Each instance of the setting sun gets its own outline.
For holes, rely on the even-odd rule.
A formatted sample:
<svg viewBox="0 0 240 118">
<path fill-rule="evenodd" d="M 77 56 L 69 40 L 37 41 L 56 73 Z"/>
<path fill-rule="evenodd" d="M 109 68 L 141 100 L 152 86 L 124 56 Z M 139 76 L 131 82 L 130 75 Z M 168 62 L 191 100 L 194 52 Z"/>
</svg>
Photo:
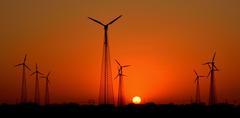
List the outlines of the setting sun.
<svg viewBox="0 0 240 118">
<path fill-rule="evenodd" d="M 138 96 L 136 96 L 132 98 L 132 102 L 135 104 L 140 104 L 141 102 L 141 98 Z"/>
</svg>

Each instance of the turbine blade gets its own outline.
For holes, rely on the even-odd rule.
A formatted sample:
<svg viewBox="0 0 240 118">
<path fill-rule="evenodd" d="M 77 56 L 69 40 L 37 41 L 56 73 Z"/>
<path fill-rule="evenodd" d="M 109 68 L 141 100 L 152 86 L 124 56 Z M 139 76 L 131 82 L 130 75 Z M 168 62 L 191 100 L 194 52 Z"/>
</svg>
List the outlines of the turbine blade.
<svg viewBox="0 0 240 118">
<path fill-rule="evenodd" d="M 123 16 L 121 15 L 119 16 L 107 24 L 108 25 L 112 24 L 113 23 L 121 17 Z"/>
<path fill-rule="evenodd" d="M 31 76 L 35 74 L 37 72 L 33 72 L 31 75 Z"/>
<path fill-rule="evenodd" d="M 202 65 L 206 65 L 211 63 L 209 62 L 205 62 L 207 63 L 203 63 Z"/>
<path fill-rule="evenodd" d="M 194 71 L 197 77 L 199 75 L 197 73 L 194 69 Z"/>
<path fill-rule="evenodd" d="M 213 65 L 216 71 L 220 71 L 219 70 L 215 65 L 214 63 Z"/>
<path fill-rule="evenodd" d="M 88 17 L 88 18 L 101 25 L 106 26 L 104 24 L 97 20 L 90 17 Z"/>
<path fill-rule="evenodd" d="M 44 75 L 43 73 L 39 72 L 38 71 L 39 74 Z"/>
<path fill-rule="evenodd" d="M 120 66 L 122 65 L 115 59 L 116 63 Z"/>
<path fill-rule="evenodd" d="M 197 82 L 198 78 L 197 76 L 194 82 L 195 84 Z"/>
<path fill-rule="evenodd" d="M 38 64 L 36 62 L 36 67 L 35 67 L 37 71 L 38 69 Z"/>
<path fill-rule="evenodd" d="M 25 54 L 24 61 L 25 64 L 26 60 L 27 54 Z"/>
<path fill-rule="evenodd" d="M 210 63 L 209 65 L 208 63 L 208 67 L 211 69 Z"/>
<path fill-rule="evenodd" d="M 26 67 L 30 72 L 31 70 L 28 66 L 24 64 L 25 68 Z"/>
<path fill-rule="evenodd" d="M 132 65 L 124 65 L 126 66 L 121 66 L 124 67 L 128 67 Z"/>
<path fill-rule="evenodd" d="M 51 72 L 50 72 L 45 76 L 41 76 L 41 78 L 49 79 L 48 78 L 49 76 Z M 43 75 L 44 75 L 44 74 L 43 73 Z"/>
<path fill-rule="evenodd" d="M 207 76 L 208 77 L 209 77 L 211 72 L 210 70 Z"/>
<path fill-rule="evenodd" d="M 113 79 L 117 79 L 119 77 L 119 73 L 118 75 Z"/>
<path fill-rule="evenodd" d="M 51 70 L 47 75 L 48 78 L 51 73 Z"/>
<path fill-rule="evenodd" d="M 40 76 L 40 78 L 47 78 L 44 76 Z"/>
<path fill-rule="evenodd" d="M 213 63 L 216 55 L 216 52 L 215 51 L 212 59 L 212 61 Z"/>
<path fill-rule="evenodd" d="M 24 64 L 18 64 L 13 67 L 15 67 L 23 65 Z"/>
<path fill-rule="evenodd" d="M 129 77 L 126 75 L 122 74 L 122 76 L 124 76 Z"/>
</svg>

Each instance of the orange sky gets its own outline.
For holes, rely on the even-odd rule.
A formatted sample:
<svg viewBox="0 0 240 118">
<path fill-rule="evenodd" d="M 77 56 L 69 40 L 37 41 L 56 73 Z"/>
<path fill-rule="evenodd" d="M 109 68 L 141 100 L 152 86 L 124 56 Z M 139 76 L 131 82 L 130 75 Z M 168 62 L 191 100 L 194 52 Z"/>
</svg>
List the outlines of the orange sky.
<svg viewBox="0 0 240 118">
<path fill-rule="evenodd" d="M 0 3 L 0 48 L 0 103 L 15 103 L 20 99 L 21 77 L 21 70 L 12 66 L 21 62 L 26 52 L 28 55 L 27 63 L 32 69 L 37 62 L 42 73 L 53 72 L 50 78 L 51 100 L 52 103 L 61 103 L 68 102 L 87 103 L 89 99 L 95 99 L 97 102 L 100 77 L 100 73 L 103 39 L 103 28 L 89 20 L 88 16 L 98 19 L 103 22 L 106 23 L 119 15 L 124 15 L 118 21 L 109 27 L 109 37 L 113 76 L 115 77 L 117 73 L 117 65 L 113 59 L 117 59 L 123 64 L 128 64 L 133 65 L 124 71 L 128 76 L 125 80 L 126 97 L 129 102 L 133 96 L 139 95 L 146 102 L 167 103 L 171 102 L 176 103 L 189 103 L 195 96 L 195 89 L 193 68 L 201 74 L 208 74 L 208 67 L 200 64 L 210 60 L 214 51 L 217 51 L 216 60 L 216 64 L 220 70 L 216 75 L 217 96 L 219 101 L 240 102 L 240 73 L 239 75 L 240 59 L 239 47 L 240 41 L 240 9 L 238 0 L 200 0 L 181 2 L 178 0 L 122 0 L 117 2 L 109 0 L 67 0 L 37 0 L 33 1 L 29 0 L 20 1 L 16 0 L 1 0 Z M 207 102 L 209 91 L 209 80 L 204 78 L 200 81 L 202 101 Z M 30 101 L 33 101 L 34 89 L 34 77 L 27 76 L 28 97 Z M 40 80 L 41 92 L 41 102 L 44 94 L 44 80 Z M 117 79 L 113 83 L 115 96 L 117 94 Z"/>
</svg>

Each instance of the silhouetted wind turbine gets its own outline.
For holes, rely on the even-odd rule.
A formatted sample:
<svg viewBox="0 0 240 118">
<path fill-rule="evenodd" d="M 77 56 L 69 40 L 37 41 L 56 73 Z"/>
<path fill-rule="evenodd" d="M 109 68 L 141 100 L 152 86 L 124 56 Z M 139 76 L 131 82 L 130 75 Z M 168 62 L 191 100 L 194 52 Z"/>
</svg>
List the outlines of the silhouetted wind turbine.
<svg viewBox="0 0 240 118">
<path fill-rule="evenodd" d="M 118 68 L 118 74 L 115 78 L 115 80 L 118 76 L 119 78 L 119 84 L 118 88 L 119 86 L 118 91 L 118 106 L 122 106 L 125 105 L 125 98 L 123 88 L 123 76 L 127 76 L 123 74 L 123 68 L 128 67 L 131 65 L 126 65 L 122 66 L 117 60 L 115 60 L 119 67 Z"/>
<path fill-rule="evenodd" d="M 36 68 L 35 72 L 32 73 L 31 76 L 35 74 L 36 76 L 35 80 L 36 78 L 35 83 L 35 96 L 34 101 L 36 104 L 40 104 L 40 98 L 39 85 L 39 74 L 43 75 L 45 74 L 42 74 L 42 73 L 38 71 L 38 66 L 36 63 Z"/>
<path fill-rule="evenodd" d="M 201 103 L 201 100 L 200 97 L 201 99 L 200 94 L 200 84 L 199 79 L 202 77 L 208 77 L 206 76 L 199 76 L 195 70 L 194 71 L 196 75 L 196 80 L 195 78 L 196 86 L 196 101 L 194 101 L 198 104 Z"/>
<path fill-rule="evenodd" d="M 27 55 L 25 55 L 23 63 L 22 63 L 15 65 L 15 67 L 20 66 L 22 66 L 22 71 L 23 69 L 22 74 L 22 80 L 21 95 L 21 101 L 20 102 L 22 103 L 26 103 L 27 101 L 27 93 L 26 78 L 26 70 L 25 72 L 26 68 L 30 71 L 32 70 L 26 65 L 26 61 Z"/>
<path fill-rule="evenodd" d="M 108 30 L 108 26 L 115 22 L 117 20 L 121 17 L 121 15 L 119 16 L 107 24 L 103 24 L 103 23 L 97 20 L 90 17 L 88 17 L 88 18 L 104 27 L 104 46 L 103 50 L 102 65 L 101 76 L 100 85 L 99 100 L 99 104 L 114 104 L 113 86 L 112 85 L 112 76 L 111 67 L 110 54 L 108 40 L 108 34 L 107 36 Z"/>
<path fill-rule="evenodd" d="M 215 72 L 214 74 L 215 71 L 219 71 L 215 65 L 215 61 L 213 60 L 215 60 L 216 52 L 215 52 L 211 61 L 209 62 L 204 63 L 203 65 L 208 65 L 209 69 L 210 67 L 210 71 L 208 75 L 209 76 L 210 74 L 210 90 L 209 101 L 209 105 L 211 105 L 216 104 L 217 100 L 216 92 L 215 81 L 215 74 L 214 76 Z"/>
<path fill-rule="evenodd" d="M 46 79 L 46 82 L 45 87 L 46 87 L 45 90 L 45 105 L 48 105 L 49 103 L 49 76 L 51 72 L 49 72 L 46 76 L 42 76 L 42 78 Z"/>
</svg>

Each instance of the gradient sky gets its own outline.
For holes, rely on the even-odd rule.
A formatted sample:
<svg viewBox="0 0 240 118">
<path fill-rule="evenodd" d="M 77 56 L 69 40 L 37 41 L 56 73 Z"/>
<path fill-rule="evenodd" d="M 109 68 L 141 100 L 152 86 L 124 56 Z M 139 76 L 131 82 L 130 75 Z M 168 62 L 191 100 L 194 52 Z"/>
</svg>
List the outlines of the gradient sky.
<svg viewBox="0 0 240 118">
<path fill-rule="evenodd" d="M 103 28 L 86 17 L 90 16 L 106 23 L 119 15 L 123 15 L 123 17 L 109 27 L 109 37 L 113 76 L 115 77 L 117 73 L 117 64 L 112 60 L 117 59 L 123 64 L 128 64 L 133 65 L 124 71 L 127 76 L 125 82 L 126 97 L 128 102 L 135 95 L 141 96 L 144 102 L 167 103 L 189 103 L 195 96 L 195 89 L 193 68 L 197 70 L 199 74 L 206 75 L 210 68 L 201 64 L 211 59 L 214 51 L 217 51 L 216 60 L 216 64 L 220 70 L 216 75 L 216 82 L 218 101 L 240 102 L 240 74 L 239 70 L 240 64 L 240 4 L 239 0 L 118 0 L 120 1 L 112 0 L 0 0 L 0 98 L 0 103 L 15 103 L 20 100 L 21 78 L 21 69 L 12 67 L 15 65 L 22 62 L 25 54 L 28 54 L 27 63 L 33 70 L 35 63 L 38 63 L 40 71 L 44 73 L 52 71 L 50 81 L 51 103 L 64 103 L 68 102 L 87 103 L 89 99 L 94 99 L 97 101 L 100 78 L 100 74 L 103 39 Z M 209 79 L 202 78 L 200 82 L 202 101 L 207 102 L 209 93 Z M 29 72 L 27 78 L 28 96 L 29 100 L 33 102 L 34 88 L 34 77 L 31 77 Z M 44 80 L 40 80 L 41 92 L 41 100 L 43 103 L 44 87 Z M 114 90 L 114 94 L 117 95 L 117 79 L 113 81 Z"/>
</svg>

